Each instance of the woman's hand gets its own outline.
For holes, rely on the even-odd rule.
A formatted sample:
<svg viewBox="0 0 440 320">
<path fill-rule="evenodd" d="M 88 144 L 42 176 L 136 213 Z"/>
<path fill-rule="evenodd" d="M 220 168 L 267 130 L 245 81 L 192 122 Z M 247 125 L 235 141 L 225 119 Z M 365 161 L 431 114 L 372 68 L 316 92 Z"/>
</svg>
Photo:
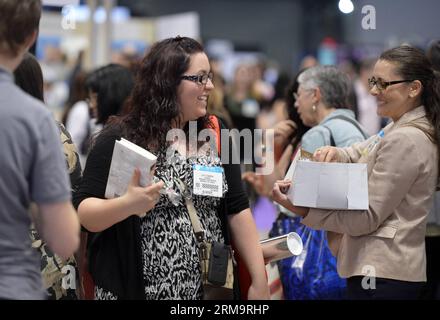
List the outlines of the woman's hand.
<svg viewBox="0 0 440 320">
<path fill-rule="evenodd" d="M 309 208 L 294 206 L 287 196 L 287 193 L 291 186 L 292 182 L 288 180 L 278 180 L 275 184 L 271 195 L 272 199 L 290 211 L 300 216 L 304 217 L 308 214 Z"/>
<path fill-rule="evenodd" d="M 250 171 L 242 174 L 242 180 L 243 180 L 249 183 L 260 196 L 268 196 L 269 192 L 270 191 L 266 190 L 265 181 L 263 175 L 258 175 L 254 172 Z"/>
<path fill-rule="evenodd" d="M 276 124 L 274 128 L 274 134 L 275 144 L 280 144 L 278 145 L 284 146 L 288 144 L 293 138 L 297 130 L 297 125 L 291 120 L 285 120 Z"/>
<path fill-rule="evenodd" d="M 339 149 L 335 147 L 325 146 L 326 147 L 321 147 L 316 150 L 313 155 L 313 160 L 317 162 L 342 162 L 339 156 L 338 150 Z"/>
<path fill-rule="evenodd" d="M 239 254 L 242 261 L 249 274 L 251 284 L 248 293 L 248 299 L 269 299 L 269 293 L 265 265 L 263 255 L 260 244 L 259 236 L 251 210 L 248 208 L 236 214 L 231 214 L 227 217 L 230 230 L 231 240 L 234 244 L 235 249 Z"/>
<path fill-rule="evenodd" d="M 131 181 L 128 187 L 127 191 L 123 196 L 124 201 L 127 205 L 128 211 L 132 215 L 137 215 L 141 217 L 145 216 L 146 212 L 151 211 L 159 200 L 160 196 L 159 192 L 165 184 L 161 181 L 151 185 L 147 187 L 140 187 L 140 172 L 137 168 L 133 174 Z"/>
<path fill-rule="evenodd" d="M 289 180 L 278 180 L 274 185 L 271 195 L 271 197 L 274 201 L 278 203 L 287 209 L 292 210 L 290 209 L 294 206 L 293 205 L 290 201 L 287 196 L 287 193 L 291 185 L 291 181 Z"/>
</svg>

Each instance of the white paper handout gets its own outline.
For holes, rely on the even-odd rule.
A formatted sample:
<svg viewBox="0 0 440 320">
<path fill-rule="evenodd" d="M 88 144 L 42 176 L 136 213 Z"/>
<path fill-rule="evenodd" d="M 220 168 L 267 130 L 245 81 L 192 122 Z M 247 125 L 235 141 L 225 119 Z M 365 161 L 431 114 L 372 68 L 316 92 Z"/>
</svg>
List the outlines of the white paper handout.
<svg viewBox="0 0 440 320">
<path fill-rule="evenodd" d="M 127 189 L 135 169 L 137 168 L 141 171 L 140 181 L 140 185 L 144 187 L 150 184 L 152 179 L 150 172 L 152 168 L 156 163 L 157 157 L 148 151 L 133 143 L 122 138 L 123 139 L 115 141 L 110 170 L 105 193 L 105 198 L 114 198 L 123 195 Z"/>
<path fill-rule="evenodd" d="M 299 160 L 300 156 L 296 156 L 285 178 L 294 181 L 287 195 L 289 199 L 294 205 L 314 208 L 348 210 L 368 210 L 368 189 L 367 164 L 363 163 L 327 163 Z"/>
</svg>

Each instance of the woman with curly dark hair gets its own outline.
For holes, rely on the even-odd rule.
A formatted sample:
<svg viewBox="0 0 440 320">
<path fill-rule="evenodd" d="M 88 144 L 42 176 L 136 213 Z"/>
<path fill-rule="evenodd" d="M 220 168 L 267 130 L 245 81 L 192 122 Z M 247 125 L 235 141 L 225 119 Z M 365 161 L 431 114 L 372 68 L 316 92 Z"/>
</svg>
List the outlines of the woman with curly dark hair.
<svg viewBox="0 0 440 320">
<path fill-rule="evenodd" d="M 200 44 L 191 38 L 176 37 L 156 43 L 142 61 L 133 92 L 128 102 L 128 113 L 123 116 L 113 118 L 96 139 L 88 158 L 81 187 L 74 199 L 82 225 L 93 234 L 89 239 L 89 266 L 95 285 L 95 299 L 201 299 L 203 295 L 199 249 L 187 207 L 183 198 L 182 183 L 191 191 L 191 199 L 207 241 L 228 243 L 230 238 L 234 243 L 251 275 L 252 281 L 248 297 L 253 299 L 269 297 L 262 252 L 258 242 L 258 235 L 252 216 L 246 194 L 242 189 L 239 166 L 222 164 L 219 158 L 210 153 L 197 153 L 203 146 L 199 143 L 195 154 L 185 157 L 191 143 L 179 139 L 176 143 L 167 141 L 167 134 L 173 129 L 179 129 L 190 137 L 189 121 L 197 121 L 197 132 L 213 126 L 206 112 L 208 98 L 213 87 L 209 61 Z M 139 171 L 135 172 L 125 195 L 115 199 L 103 199 L 115 140 L 124 137 L 158 155 L 154 175 L 162 181 L 145 188 L 139 186 Z M 219 184 L 224 197 L 214 197 L 195 194 L 193 187 L 195 164 L 223 170 Z M 174 199 L 158 192 L 164 185 L 178 195 Z"/>
</svg>

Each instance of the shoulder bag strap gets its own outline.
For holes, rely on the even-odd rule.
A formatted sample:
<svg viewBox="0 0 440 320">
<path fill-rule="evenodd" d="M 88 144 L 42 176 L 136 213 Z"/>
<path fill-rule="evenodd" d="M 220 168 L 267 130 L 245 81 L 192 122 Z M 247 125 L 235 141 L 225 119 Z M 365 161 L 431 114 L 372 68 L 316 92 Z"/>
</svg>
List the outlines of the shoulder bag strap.
<svg viewBox="0 0 440 320">
<path fill-rule="evenodd" d="M 349 122 L 357 128 L 359 132 L 363 135 L 364 139 L 368 139 L 369 137 L 368 133 L 367 135 L 366 133 L 357 121 L 349 117 L 342 115 L 338 115 L 332 118 L 333 119 L 338 119 L 343 120 Z"/>
<path fill-rule="evenodd" d="M 177 183 L 177 185 L 185 202 L 190 218 L 193 229 L 196 236 L 196 241 L 197 239 L 198 243 L 202 243 L 205 239 L 205 232 L 202 228 L 200 221 L 197 215 L 197 212 L 194 206 L 192 199 L 192 195 L 187 186 L 182 181 L 179 177 L 176 177 Z"/>
<path fill-rule="evenodd" d="M 328 130 L 330 137 L 330 146 L 331 146 L 335 147 L 336 145 L 334 138 L 332 134 L 332 132 L 330 128 L 325 125 L 321 125 Z"/>
</svg>

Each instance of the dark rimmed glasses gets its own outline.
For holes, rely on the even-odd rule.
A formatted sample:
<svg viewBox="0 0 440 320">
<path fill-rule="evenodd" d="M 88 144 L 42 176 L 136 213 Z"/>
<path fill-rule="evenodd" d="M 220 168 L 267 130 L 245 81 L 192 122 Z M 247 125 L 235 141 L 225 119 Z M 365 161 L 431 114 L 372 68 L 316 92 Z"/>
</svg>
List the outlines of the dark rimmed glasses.
<svg viewBox="0 0 440 320">
<path fill-rule="evenodd" d="M 208 81 L 208 78 L 212 83 L 213 78 L 213 74 L 212 72 L 208 72 L 210 73 L 206 73 L 197 75 L 183 75 L 180 79 L 187 80 L 200 84 L 198 85 L 206 85 Z"/>
<path fill-rule="evenodd" d="M 368 79 L 368 85 L 370 90 L 373 89 L 374 85 L 379 91 L 383 91 L 386 90 L 388 86 L 397 84 L 402 83 L 415 81 L 413 80 L 408 80 L 410 79 L 404 80 L 389 81 L 387 82 L 382 79 L 373 77 Z"/>
</svg>

